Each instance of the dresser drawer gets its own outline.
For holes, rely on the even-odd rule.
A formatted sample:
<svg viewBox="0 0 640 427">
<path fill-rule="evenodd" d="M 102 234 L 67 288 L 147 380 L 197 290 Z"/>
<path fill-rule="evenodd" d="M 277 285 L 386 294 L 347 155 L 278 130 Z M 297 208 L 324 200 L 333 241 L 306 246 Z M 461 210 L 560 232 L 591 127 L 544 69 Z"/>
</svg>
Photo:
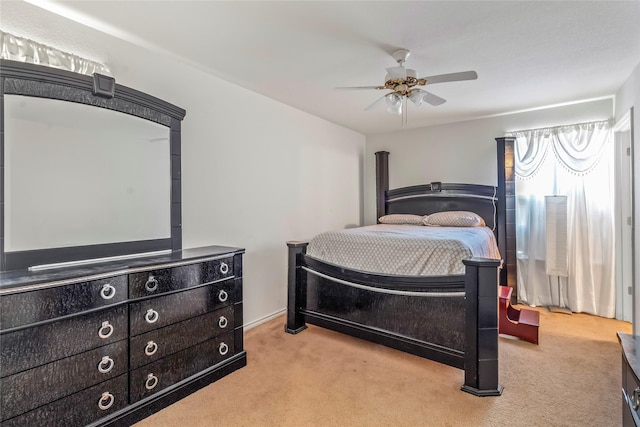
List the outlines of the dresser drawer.
<svg viewBox="0 0 640 427">
<path fill-rule="evenodd" d="M 637 408 L 637 403 L 640 402 L 640 383 L 636 378 L 623 351 L 622 358 L 622 396 L 623 418 L 623 427 L 635 427 L 640 425 L 640 408 Z M 637 409 L 633 409 L 635 405 Z"/>
<path fill-rule="evenodd" d="M 125 374 L 64 398 L 21 415 L 2 422 L 2 427 L 69 427 L 84 426 L 90 423 L 124 408 L 127 404 L 127 375 Z"/>
<path fill-rule="evenodd" d="M 141 301 L 130 304 L 130 330 L 132 336 L 137 335 L 209 312 L 233 303 L 235 281 L 231 280 L 213 284 Z"/>
<path fill-rule="evenodd" d="M 118 342 L 51 363 L 28 370 L 2 379 L 2 391 L 0 398 L 1 416 L 3 420 L 29 411 L 47 403 L 57 400 L 75 391 L 84 389 L 99 383 L 116 377 L 127 372 L 128 344 L 127 339 Z"/>
<path fill-rule="evenodd" d="M 8 329 L 72 314 L 121 302 L 127 299 L 127 275 L 122 275 L 103 279 L 6 295 L 0 296 L 0 329 Z"/>
<path fill-rule="evenodd" d="M 129 297 L 133 299 L 155 295 L 208 283 L 224 279 L 233 276 L 234 272 L 233 257 L 219 259 L 195 264 L 169 268 L 146 271 L 147 272 L 134 273 L 129 275 Z"/>
<path fill-rule="evenodd" d="M 221 334 L 234 329 L 234 306 L 227 307 L 193 318 L 159 329 L 154 330 L 132 338 L 130 348 L 130 368 L 134 369 L 186 348 L 215 337 Z"/>
<path fill-rule="evenodd" d="M 130 375 L 130 403 L 136 402 L 218 363 L 234 355 L 233 333 L 231 332 L 205 342 L 196 345 L 132 371 Z"/>
<path fill-rule="evenodd" d="M 0 335 L 0 378 L 16 373 L 127 338 L 127 304 L 117 306 L 81 315 L 71 317 L 58 321 L 46 323 Z"/>
</svg>

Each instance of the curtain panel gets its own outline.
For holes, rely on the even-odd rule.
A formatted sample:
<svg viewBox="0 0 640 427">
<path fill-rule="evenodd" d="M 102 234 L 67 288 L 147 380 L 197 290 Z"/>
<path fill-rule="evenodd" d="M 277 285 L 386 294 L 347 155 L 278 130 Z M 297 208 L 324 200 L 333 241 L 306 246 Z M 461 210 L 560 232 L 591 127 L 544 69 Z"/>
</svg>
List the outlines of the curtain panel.
<svg viewBox="0 0 640 427">
<path fill-rule="evenodd" d="M 609 121 L 604 121 L 549 128 L 514 132 L 507 136 L 515 136 L 514 152 L 516 180 L 516 242 L 518 275 L 517 279 L 519 301 L 533 306 L 556 306 L 569 308 L 572 312 L 584 312 L 611 318 L 615 316 L 614 235 L 614 147 Z M 567 196 L 567 276 L 552 276 L 547 273 L 545 196 Z"/>
<path fill-rule="evenodd" d="M 43 65 L 55 68 L 62 69 L 82 74 L 91 75 L 97 73 L 111 75 L 109 68 L 104 65 L 78 56 L 67 52 L 62 51 L 35 41 L 4 32 L 0 30 L 0 58 L 16 61 Z"/>
</svg>

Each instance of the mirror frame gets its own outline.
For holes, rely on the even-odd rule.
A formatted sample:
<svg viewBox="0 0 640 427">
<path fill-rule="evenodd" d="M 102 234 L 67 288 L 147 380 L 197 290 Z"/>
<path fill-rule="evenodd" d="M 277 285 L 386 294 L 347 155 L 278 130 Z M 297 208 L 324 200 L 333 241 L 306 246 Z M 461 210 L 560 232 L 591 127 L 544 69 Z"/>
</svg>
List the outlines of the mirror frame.
<svg viewBox="0 0 640 427">
<path fill-rule="evenodd" d="M 104 76 L 97 75 L 89 76 L 49 67 L 7 60 L 0 60 L 0 140 L 0 172 L 3 179 L 0 188 L 0 271 L 18 270 L 37 265 L 62 263 L 143 253 L 170 250 L 174 251 L 182 249 L 181 203 L 181 122 L 186 114 L 185 110 L 147 94 L 112 82 L 116 86 L 112 96 L 101 90 L 96 90 L 94 83 L 100 79 L 99 86 L 104 83 Z M 171 176 L 170 213 L 171 233 L 170 238 L 45 249 L 5 252 L 5 209 L 4 184 L 5 180 L 4 155 L 4 94 L 11 95 L 21 95 L 59 100 L 84 104 L 90 106 L 109 109 L 158 123 L 170 128 L 170 172 Z"/>
</svg>

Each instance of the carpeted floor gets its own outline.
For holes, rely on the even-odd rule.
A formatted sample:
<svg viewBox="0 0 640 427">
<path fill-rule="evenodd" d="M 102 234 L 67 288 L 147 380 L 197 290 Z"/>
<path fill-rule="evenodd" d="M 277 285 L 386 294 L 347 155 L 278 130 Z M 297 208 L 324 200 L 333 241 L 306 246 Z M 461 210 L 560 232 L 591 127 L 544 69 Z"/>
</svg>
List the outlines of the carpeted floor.
<svg viewBox="0 0 640 427">
<path fill-rule="evenodd" d="M 541 315 L 540 346 L 504 336 L 500 337 L 500 381 L 504 388 L 503 396 L 479 398 L 460 391 L 463 380 L 463 371 L 378 345 L 312 326 L 298 335 L 290 335 L 283 332 L 284 316 L 245 332 L 245 348 L 248 354 L 248 365 L 140 422 L 136 427 L 201 426 L 341 426 L 588 426 L 601 427 L 621 425 L 621 355 L 615 332 L 632 332 L 629 323 L 582 314 L 567 315 L 539 309 Z"/>
</svg>

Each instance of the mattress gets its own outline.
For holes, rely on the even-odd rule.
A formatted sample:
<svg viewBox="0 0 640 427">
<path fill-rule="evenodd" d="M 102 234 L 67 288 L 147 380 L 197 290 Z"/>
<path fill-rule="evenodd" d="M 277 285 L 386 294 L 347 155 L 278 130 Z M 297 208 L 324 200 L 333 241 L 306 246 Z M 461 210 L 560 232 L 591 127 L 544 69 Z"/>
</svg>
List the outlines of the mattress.
<svg viewBox="0 0 640 427">
<path fill-rule="evenodd" d="M 486 227 L 441 227 L 435 226 L 378 224 L 363 227 L 326 232 L 318 235 L 311 240 L 307 248 L 307 255 L 317 259 L 351 269 L 388 275 L 432 276 L 464 274 L 465 270 L 462 260 L 466 258 L 477 257 L 501 259 L 493 231 Z"/>
</svg>

